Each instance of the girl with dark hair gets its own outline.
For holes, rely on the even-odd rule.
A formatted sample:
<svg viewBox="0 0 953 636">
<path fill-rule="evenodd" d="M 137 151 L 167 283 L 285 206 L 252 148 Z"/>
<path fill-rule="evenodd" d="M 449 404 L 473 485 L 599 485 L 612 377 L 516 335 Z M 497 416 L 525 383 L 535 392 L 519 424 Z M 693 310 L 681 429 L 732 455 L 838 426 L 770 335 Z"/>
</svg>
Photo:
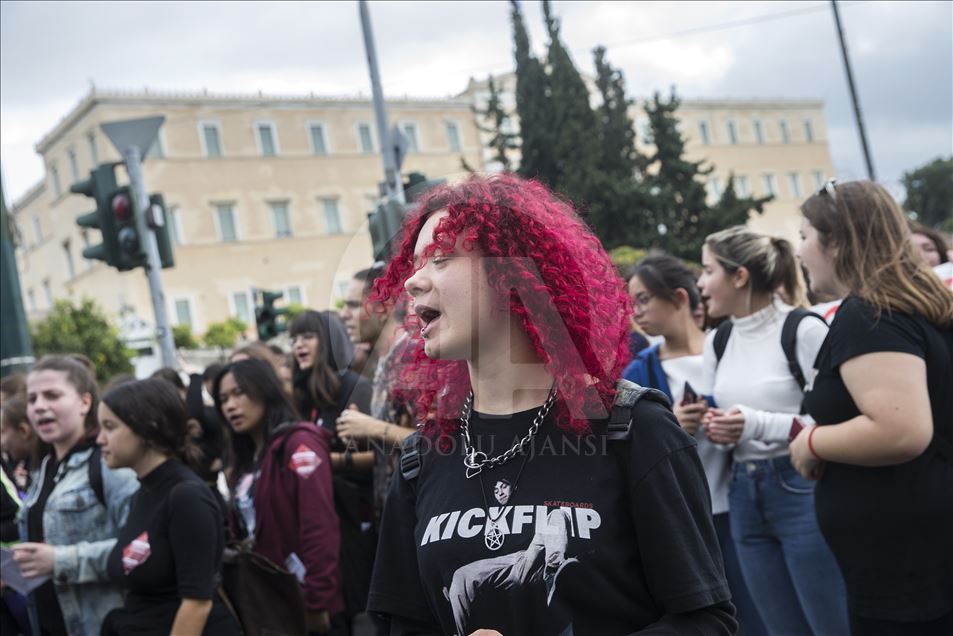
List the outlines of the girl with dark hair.
<svg viewBox="0 0 953 636">
<path fill-rule="evenodd" d="M 804 405 L 819 425 L 802 430 L 791 445 L 792 461 L 805 479 L 817 479 L 816 514 L 820 527 L 846 578 L 852 634 L 949 634 L 953 632 L 953 393 L 953 295 L 930 269 L 911 240 L 902 210 L 883 187 L 872 182 L 857 181 L 840 184 L 829 183 L 802 205 L 800 257 L 817 291 L 845 296 L 818 357 L 818 372 Z"/>
<path fill-rule="evenodd" d="M 664 633 L 730 634 L 737 628 L 723 572 L 704 474 L 693 439 L 680 428 L 662 395 L 617 380 L 626 359 L 630 309 L 623 285 L 601 245 L 571 207 L 537 183 L 504 174 L 431 189 L 404 223 L 403 236 L 372 300 L 392 304 L 406 288 L 415 302 L 408 328 L 414 344 L 402 378 L 419 390 L 415 407 L 424 431 L 409 437 L 385 507 L 369 609 L 394 634 L 502 634 L 630 633 L 649 628 Z"/>
<path fill-rule="evenodd" d="M 96 411 L 98 404 L 98 388 L 90 370 L 81 362 L 69 356 L 46 356 L 35 364 L 27 379 L 28 417 L 40 440 L 51 445 L 51 450 L 42 460 L 37 478 L 31 486 L 21 513 L 20 535 L 28 540 L 13 547 L 15 559 L 25 577 L 49 576 L 53 578 L 30 594 L 30 618 L 33 634 L 76 635 L 99 634 L 102 619 L 111 609 L 123 605 L 120 590 L 108 581 L 107 559 L 115 544 L 119 528 L 125 523 L 131 497 L 138 488 L 135 473 L 127 469 L 112 469 L 106 466 L 95 443 L 99 428 Z"/>
<path fill-rule="evenodd" d="M 696 314 L 701 305 L 701 297 L 695 282 L 696 274 L 677 258 L 666 254 L 659 254 L 644 258 L 636 266 L 628 286 L 634 309 L 634 317 L 639 327 L 650 336 L 663 337 L 662 341 L 642 351 L 625 369 L 622 377 L 635 383 L 663 391 L 672 402 L 675 415 L 684 430 L 695 438 L 711 492 L 713 518 L 725 564 L 726 574 L 741 625 L 748 636 L 767 633 L 743 579 L 729 528 L 728 497 L 731 458 L 730 451 L 708 440 L 701 422 L 709 404 L 700 392 L 704 385 L 703 366 L 704 333 L 698 325 Z"/>
<path fill-rule="evenodd" d="M 227 474 L 233 507 L 232 526 L 235 537 L 249 540 L 256 551 L 297 575 L 302 586 L 309 631 L 325 633 L 332 624 L 337 625 L 344 607 L 339 566 L 340 536 L 333 500 L 329 451 L 331 434 L 328 430 L 302 421 L 289 401 L 272 366 L 260 360 L 248 359 L 226 365 L 215 379 L 213 393 L 217 411 L 232 427 L 233 464 Z"/>
<path fill-rule="evenodd" d="M 801 314 L 794 309 L 807 305 L 800 270 L 790 243 L 737 226 L 708 236 L 702 248 L 703 272 L 698 283 L 712 317 L 731 319 L 711 332 L 704 346 L 704 380 L 700 392 L 712 395 L 714 402 L 702 420 L 709 439 L 730 449 L 734 459 L 729 494 L 730 530 L 747 587 L 770 634 L 847 634 L 846 592 L 840 572 L 817 526 L 813 511 L 813 485 L 797 474 L 790 461 L 787 442 L 803 402 L 804 380 L 811 377 L 818 350 L 829 329 L 821 317 Z M 793 331 L 795 337 L 790 353 L 785 350 L 785 334 Z M 796 378 L 790 359 L 802 376 Z"/>
<path fill-rule="evenodd" d="M 120 385 L 105 394 L 99 406 L 100 432 L 97 439 L 107 466 L 131 468 L 140 480 L 140 488 L 107 562 L 110 579 L 127 591 L 124 606 L 109 613 L 104 620 L 102 636 L 148 633 L 166 633 L 187 636 L 238 635 L 238 625 L 216 593 L 224 543 L 223 521 L 217 500 L 193 470 L 200 467 L 201 453 L 189 436 L 185 406 L 175 385 L 159 377 Z"/>
</svg>

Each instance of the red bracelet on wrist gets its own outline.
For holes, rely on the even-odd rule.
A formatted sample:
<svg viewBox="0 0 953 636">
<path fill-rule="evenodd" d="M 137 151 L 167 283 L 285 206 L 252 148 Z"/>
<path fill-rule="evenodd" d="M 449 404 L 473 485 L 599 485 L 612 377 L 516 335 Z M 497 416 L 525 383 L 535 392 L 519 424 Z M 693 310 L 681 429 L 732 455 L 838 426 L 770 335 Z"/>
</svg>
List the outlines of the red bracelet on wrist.
<svg viewBox="0 0 953 636">
<path fill-rule="evenodd" d="M 810 453 L 819 461 L 824 461 L 816 452 L 813 446 L 812 439 L 813 434 L 817 430 L 818 426 L 814 425 L 811 429 L 808 434 L 807 443 Z"/>
</svg>

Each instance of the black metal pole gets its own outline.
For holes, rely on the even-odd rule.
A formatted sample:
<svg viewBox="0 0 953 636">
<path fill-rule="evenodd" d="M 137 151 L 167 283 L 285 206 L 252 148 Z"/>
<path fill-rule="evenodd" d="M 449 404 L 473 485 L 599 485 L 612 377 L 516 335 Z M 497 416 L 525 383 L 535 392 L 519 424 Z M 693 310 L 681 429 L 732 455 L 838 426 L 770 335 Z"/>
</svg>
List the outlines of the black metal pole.
<svg viewBox="0 0 953 636">
<path fill-rule="evenodd" d="M 831 0 L 832 8 L 849 88 L 867 170 L 868 178 L 872 181 L 876 180 L 875 172 L 868 143 L 859 100 L 855 86 L 853 75 L 837 4 L 837 0 Z"/>
</svg>

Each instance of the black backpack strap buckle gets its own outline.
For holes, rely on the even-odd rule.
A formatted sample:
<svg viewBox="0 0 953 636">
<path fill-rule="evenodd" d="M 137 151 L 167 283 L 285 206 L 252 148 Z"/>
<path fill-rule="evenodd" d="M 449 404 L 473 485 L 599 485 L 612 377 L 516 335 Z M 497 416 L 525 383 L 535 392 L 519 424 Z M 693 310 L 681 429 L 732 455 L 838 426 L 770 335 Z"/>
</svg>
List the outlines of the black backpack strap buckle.
<svg viewBox="0 0 953 636">
<path fill-rule="evenodd" d="M 404 440 L 401 446 L 400 469 L 402 476 L 405 480 L 411 480 L 416 478 L 419 474 L 421 466 L 421 455 L 418 443 L 420 438 L 420 433 L 416 432 Z"/>
<path fill-rule="evenodd" d="M 667 408 L 671 408 L 670 402 L 664 393 L 656 389 L 645 387 L 623 379 L 617 382 L 617 396 L 607 423 L 606 432 L 607 437 L 610 441 L 625 440 L 630 438 L 633 419 L 634 408 L 640 400 L 646 399 L 664 404 Z"/>
</svg>

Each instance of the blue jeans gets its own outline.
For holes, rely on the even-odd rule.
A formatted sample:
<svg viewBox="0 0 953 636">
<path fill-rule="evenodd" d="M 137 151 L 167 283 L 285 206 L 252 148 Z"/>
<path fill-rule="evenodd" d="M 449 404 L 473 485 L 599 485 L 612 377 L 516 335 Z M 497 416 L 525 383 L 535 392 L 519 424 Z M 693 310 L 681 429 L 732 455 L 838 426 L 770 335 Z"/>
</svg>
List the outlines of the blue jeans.
<svg viewBox="0 0 953 636">
<path fill-rule="evenodd" d="M 748 590 L 769 632 L 778 636 L 798 636 L 802 635 L 837 636 L 849 634 L 846 594 L 843 578 L 834 558 L 819 530 L 814 511 L 814 483 L 803 479 L 794 469 L 788 456 L 765 460 L 743 461 L 734 463 L 729 500 L 731 533 Z"/>
</svg>

